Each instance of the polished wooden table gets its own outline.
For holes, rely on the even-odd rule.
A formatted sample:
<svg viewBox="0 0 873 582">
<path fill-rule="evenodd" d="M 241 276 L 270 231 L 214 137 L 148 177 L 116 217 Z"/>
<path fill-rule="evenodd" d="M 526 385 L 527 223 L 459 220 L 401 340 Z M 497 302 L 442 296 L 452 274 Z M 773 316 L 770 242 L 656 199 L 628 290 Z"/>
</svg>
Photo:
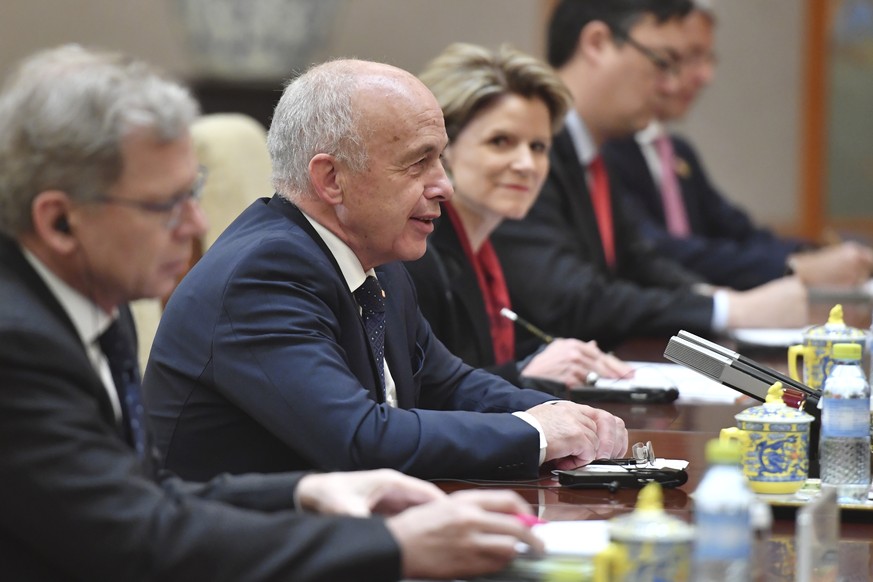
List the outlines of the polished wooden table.
<svg viewBox="0 0 873 582">
<path fill-rule="evenodd" d="M 690 496 L 699 483 L 706 468 L 704 449 L 707 440 L 716 437 L 721 428 L 735 425 L 734 415 L 757 402 L 742 401 L 732 405 L 704 404 L 623 404 L 601 403 L 597 405 L 623 418 L 628 426 L 630 443 L 651 441 L 658 457 L 689 460 L 688 483 L 678 488 L 664 490 L 665 508 L 670 514 L 693 523 L 693 502 Z M 611 494 L 606 490 L 585 490 L 564 488 L 545 472 L 539 482 L 508 484 L 530 502 L 537 513 L 547 520 L 604 520 L 633 510 L 638 492 L 634 489 L 623 489 Z M 852 521 L 843 520 L 841 525 L 840 560 L 840 580 L 873 580 L 873 520 L 866 520 L 863 516 Z M 771 536 L 765 547 L 768 581 L 790 581 L 795 579 L 795 533 L 793 516 L 780 513 L 775 516 Z M 616 351 L 619 356 L 629 360 L 657 361 L 662 355 L 667 340 L 640 340 Z M 786 365 L 785 350 L 742 353 L 764 364 L 784 372 Z M 469 484 L 444 482 L 439 485 L 447 491 L 474 486 Z"/>
</svg>

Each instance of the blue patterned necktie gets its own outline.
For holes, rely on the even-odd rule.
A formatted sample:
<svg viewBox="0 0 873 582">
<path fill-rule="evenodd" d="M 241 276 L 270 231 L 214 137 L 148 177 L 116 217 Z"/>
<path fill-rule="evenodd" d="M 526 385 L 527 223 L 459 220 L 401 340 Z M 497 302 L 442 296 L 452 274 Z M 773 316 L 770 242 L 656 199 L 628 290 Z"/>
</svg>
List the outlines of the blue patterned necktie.
<svg viewBox="0 0 873 582">
<path fill-rule="evenodd" d="M 146 437 L 139 371 L 132 341 L 122 333 L 119 322 L 115 320 L 110 326 L 99 338 L 99 344 L 108 361 L 111 373 L 122 407 L 122 412 L 126 436 L 128 441 L 135 449 L 140 458 L 145 457 Z"/>
<path fill-rule="evenodd" d="M 383 394 L 385 389 L 384 362 L 385 316 L 385 294 L 378 281 L 374 276 L 368 276 L 363 284 L 354 291 L 354 295 L 362 311 L 362 316 L 366 333 L 376 361 Z"/>
</svg>

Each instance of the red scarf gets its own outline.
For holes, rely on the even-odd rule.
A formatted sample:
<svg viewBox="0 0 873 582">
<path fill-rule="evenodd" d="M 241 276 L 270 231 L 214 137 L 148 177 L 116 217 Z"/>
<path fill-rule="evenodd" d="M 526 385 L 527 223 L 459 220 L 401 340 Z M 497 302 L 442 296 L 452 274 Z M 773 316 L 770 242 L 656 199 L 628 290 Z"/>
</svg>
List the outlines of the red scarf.
<svg viewBox="0 0 873 582">
<path fill-rule="evenodd" d="M 490 241 L 486 240 L 479 249 L 478 253 L 474 253 L 457 211 L 449 204 L 443 205 L 456 232 L 464 252 L 476 275 L 488 317 L 495 360 L 495 364 L 499 365 L 515 359 L 515 343 L 513 322 L 499 314 L 503 307 L 511 308 L 508 290 L 499 261 Z"/>
</svg>

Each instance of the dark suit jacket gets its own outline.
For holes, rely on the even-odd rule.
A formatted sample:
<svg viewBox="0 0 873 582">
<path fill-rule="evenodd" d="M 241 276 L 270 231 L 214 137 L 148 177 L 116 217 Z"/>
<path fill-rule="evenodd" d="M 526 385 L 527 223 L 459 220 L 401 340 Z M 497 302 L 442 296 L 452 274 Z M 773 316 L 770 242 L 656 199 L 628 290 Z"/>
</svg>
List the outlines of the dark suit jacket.
<svg viewBox="0 0 873 582">
<path fill-rule="evenodd" d="M 511 414 L 480 414 L 523 410 L 549 399 L 541 393 L 521 390 L 485 372 L 466 366 L 436 339 L 418 309 L 412 282 L 401 263 L 383 265 L 376 272 L 387 295 L 385 357 L 396 384 L 399 409 L 383 405 L 376 361 L 372 358 L 358 307 L 332 255 L 298 208 L 276 196 L 254 202 L 221 236 L 174 292 L 161 319 L 145 378 L 159 445 L 166 454 L 166 466 L 190 478 L 200 479 L 222 472 L 275 471 L 308 468 L 339 470 L 391 467 L 419 477 L 533 477 L 538 471 L 539 436 L 534 428 Z"/>
<path fill-rule="evenodd" d="M 788 255 L 802 249 L 806 245 L 801 241 L 776 237 L 770 230 L 756 226 L 745 211 L 728 201 L 711 183 L 693 147 L 683 139 L 673 135 L 672 140 L 680 170 L 677 175 L 692 234 L 688 238 L 674 239 L 667 230 L 659 186 L 655 184 L 639 144 L 633 137 L 611 142 L 604 147 L 604 157 L 613 170 L 615 191 L 619 191 L 639 224 L 641 234 L 661 252 L 701 275 L 713 284 L 741 289 L 748 289 L 783 276 Z"/>
<path fill-rule="evenodd" d="M 434 333 L 450 351 L 471 366 L 483 368 L 502 377 L 516 385 L 520 385 L 519 373 L 516 361 L 496 365 L 487 311 L 474 269 L 467 257 L 452 223 L 443 210 L 443 217 L 436 224 L 435 230 L 428 239 L 427 250 L 421 259 L 404 263 L 416 286 L 419 308 L 429 323 Z"/>
<path fill-rule="evenodd" d="M 143 464 L 119 434 L 110 401 L 67 314 L 12 241 L 0 235 L 0 567 L 3 580 L 26 581 L 120 580 L 129 581 L 252 581 L 397 580 L 401 572 L 398 548 L 381 520 L 307 516 L 284 510 L 293 508 L 292 493 L 301 475 L 289 474 L 232 478 L 226 475 L 203 485 L 186 484 L 171 476 L 157 481 L 150 463 Z M 122 320 L 132 335 L 129 313 L 123 309 Z"/>
<path fill-rule="evenodd" d="M 690 292 L 689 285 L 699 280 L 674 262 L 657 254 L 639 238 L 636 227 L 624 212 L 621 197 L 612 196 L 616 251 L 616 268 L 607 267 L 585 176 L 569 134 L 564 130 L 556 136 L 550 156 L 550 171 L 540 196 L 526 217 L 521 221 L 505 220 L 491 237 L 502 263 L 513 305 L 534 323 L 553 335 L 599 341 L 606 349 L 630 337 L 671 334 L 682 329 L 704 334 L 710 330 L 713 299 Z"/>
</svg>

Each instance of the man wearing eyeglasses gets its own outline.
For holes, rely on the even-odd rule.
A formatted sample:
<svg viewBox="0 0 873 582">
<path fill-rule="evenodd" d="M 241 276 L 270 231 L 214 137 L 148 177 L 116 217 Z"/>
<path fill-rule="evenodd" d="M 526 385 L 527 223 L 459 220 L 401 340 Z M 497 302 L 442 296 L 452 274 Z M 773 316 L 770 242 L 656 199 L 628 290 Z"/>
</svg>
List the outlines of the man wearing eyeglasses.
<svg viewBox="0 0 873 582">
<path fill-rule="evenodd" d="M 203 235 L 206 221 L 197 202 L 202 182 L 188 128 L 198 109 L 189 92 L 139 61 L 72 45 L 40 52 L 24 61 L 0 91 L 0 498 L 0 561 L 3 580 L 27 582 L 89 580 L 160 581 L 344 581 L 466 577 L 501 569 L 514 555 L 519 541 L 542 548 L 516 514 L 530 511 L 529 505 L 512 492 L 480 491 L 447 496 L 431 485 L 387 470 L 345 473 L 221 476 L 207 483 L 186 483 L 160 470 L 140 392 L 133 327 L 127 301 L 165 294 L 188 264 L 194 238 Z"/>
<path fill-rule="evenodd" d="M 713 284 L 740 289 L 748 289 L 781 277 L 790 269 L 806 284 L 816 286 L 856 286 L 868 280 L 873 266 L 873 249 L 851 242 L 818 248 L 806 241 L 779 236 L 755 223 L 750 215 L 725 196 L 712 184 L 696 149 L 686 138 L 669 133 L 665 124 L 685 117 L 705 87 L 711 83 L 715 75 L 714 38 L 716 19 L 711 0 L 696 0 L 695 9 L 683 22 L 685 47 L 683 51 L 679 90 L 659 101 L 656 113 L 658 119 L 636 135 L 608 143 L 604 150 L 605 160 L 615 169 L 616 187 L 639 219 L 640 231 L 659 251 L 704 277 Z"/>
<path fill-rule="evenodd" d="M 596 340 L 607 348 L 633 336 L 668 335 L 682 328 L 704 334 L 733 327 L 802 325 L 807 319 L 804 287 L 794 278 L 746 293 L 715 291 L 701 285 L 701 278 L 643 244 L 632 218 L 625 212 L 621 199 L 610 186 L 615 178 L 598 153 L 608 139 L 629 135 L 644 128 L 654 117 L 658 101 L 678 91 L 684 19 L 692 8 L 691 0 L 562 0 L 554 10 L 548 33 L 548 58 L 570 90 L 575 104 L 567 118 L 564 129 L 555 139 L 550 157 L 550 172 L 540 197 L 524 220 L 503 222 L 491 238 L 501 259 L 512 302 L 535 324 L 558 335 Z"/>
</svg>

